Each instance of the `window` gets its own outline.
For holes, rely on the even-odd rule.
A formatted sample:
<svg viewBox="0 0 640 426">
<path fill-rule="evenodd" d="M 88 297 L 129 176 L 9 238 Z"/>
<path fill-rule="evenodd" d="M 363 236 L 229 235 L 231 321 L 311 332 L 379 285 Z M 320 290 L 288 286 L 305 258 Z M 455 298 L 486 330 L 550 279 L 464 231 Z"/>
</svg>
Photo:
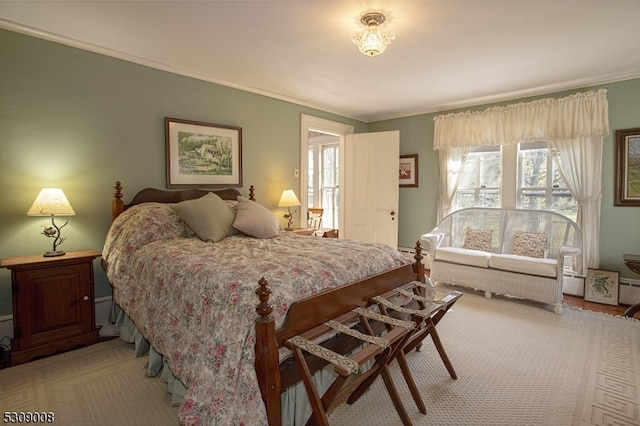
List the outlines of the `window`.
<svg viewBox="0 0 640 426">
<path fill-rule="evenodd" d="M 577 205 L 561 176 L 556 163 L 553 159 L 551 152 L 544 143 L 519 144 L 518 167 L 519 174 L 518 201 L 518 207 L 529 209 L 538 209 L 555 211 L 575 220 L 577 216 Z"/>
<path fill-rule="evenodd" d="M 501 204 L 501 195 L 502 155 L 499 147 L 493 148 L 470 150 L 466 157 L 463 171 L 455 196 L 454 205 L 455 210 L 468 207 L 499 207 Z"/>
<path fill-rule="evenodd" d="M 577 215 L 577 205 L 561 176 L 551 153 L 544 142 L 520 144 L 514 150 L 512 146 L 479 148 L 470 149 L 465 160 L 459 184 L 455 194 L 454 205 L 455 210 L 468 207 L 513 207 L 529 209 L 538 209 L 555 211 L 575 220 Z"/>
<path fill-rule="evenodd" d="M 309 134 L 307 190 L 307 206 L 324 208 L 322 223 L 322 228 L 338 229 L 339 203 L 339 145 L 338 136 L 326 134 L 316 131 Z"/>
</svg>

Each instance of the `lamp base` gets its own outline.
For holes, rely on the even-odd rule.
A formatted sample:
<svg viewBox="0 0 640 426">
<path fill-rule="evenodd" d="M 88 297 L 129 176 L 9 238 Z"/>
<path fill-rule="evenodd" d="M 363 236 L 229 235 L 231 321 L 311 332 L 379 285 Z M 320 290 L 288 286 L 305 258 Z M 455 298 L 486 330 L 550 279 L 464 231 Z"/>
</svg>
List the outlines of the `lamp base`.
<svg viewBox="0 0 640 426">
<path fill-rule="evenodd" d="M 44 257 L 53 257 L 65 255 L 65 252 L 60 250 L 56 250 L 58 251 L 48 251 L 43 254 Z"/>
</svg>

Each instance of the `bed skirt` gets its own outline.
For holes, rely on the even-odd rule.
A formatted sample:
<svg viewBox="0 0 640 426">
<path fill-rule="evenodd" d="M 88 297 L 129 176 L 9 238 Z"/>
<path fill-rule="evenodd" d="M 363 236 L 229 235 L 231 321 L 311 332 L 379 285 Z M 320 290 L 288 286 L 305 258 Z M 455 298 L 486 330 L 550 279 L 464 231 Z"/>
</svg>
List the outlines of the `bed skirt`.
<svg viewBox="0 0 640 426">
<path fill-rule="evenodd" d="M 146 377 L 158 377 L 167 384 L 167 392 L 172 396 L 171 405 L 180 405 L 187 391 L 186 386 L 174 376 L 162 354 L 158 353 L 138 329 L 133 322 L 118 305 L 113 303 L 109 319 L 114 326 L 114 332 L 121 340 L 134 344 L 134 357 L 148 356 L 146 367 Z M 281 396 L 282 412 L 283 425 L 305 425 L 311 414 L 311 409 L 303 383 L 301 382 L 284 391 Z M 330 368 L 326 368 L 314 374 L 313 379 L 318 390 L 322 393 L 328 388 L 335 378 Z"/>
</svg>

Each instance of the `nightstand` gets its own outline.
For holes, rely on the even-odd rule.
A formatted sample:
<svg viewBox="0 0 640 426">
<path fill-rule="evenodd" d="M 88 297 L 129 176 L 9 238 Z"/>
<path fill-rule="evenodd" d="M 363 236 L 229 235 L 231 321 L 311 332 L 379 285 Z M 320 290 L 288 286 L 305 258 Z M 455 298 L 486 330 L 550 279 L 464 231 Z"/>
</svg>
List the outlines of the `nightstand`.
<svg viewBox="0 0 640 426">
<path fill-rule="evenodd" d="M 45 257 L 41 254 L 21 256 L 1 259 L 0 267 L 11 269 L 14 335 L 12 342 L 11 357 L 13 366 L 26 362 L 36 357 L 50 355 L 60 351 L 72 349 L 77 346 L 94 344 L 99 341 L 98 331 L 95 326 L 94 285 L 93 260 L 101 255 L 95 250 L 68 251 L 65 255 L 57 257 Z"/>
</svg>

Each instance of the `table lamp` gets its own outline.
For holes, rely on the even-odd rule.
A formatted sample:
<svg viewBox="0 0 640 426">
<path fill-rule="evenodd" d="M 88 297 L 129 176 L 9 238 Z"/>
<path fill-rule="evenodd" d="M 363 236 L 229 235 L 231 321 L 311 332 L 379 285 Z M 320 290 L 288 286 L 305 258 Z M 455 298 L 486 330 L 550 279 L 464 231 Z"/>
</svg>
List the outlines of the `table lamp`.
<svg viewBox="0 0 640 426">
<path fill-rule="evenodd" d="M 290 231 L 294 228 L 292 228 L 293 219 L 292 215 L 297 210 L 291 211 L 291 207 L 300 206 L 300 202 L 295 194 L 293 190 L 289 189 L 283 191 L 279 202 L 278 207 L 287 207 L 287 213 L 284 214 L 285 219 L 288 219 L 288 224 L 285 230 Z"/>
<path fill-rule="evenodd" d="M 27 213 L 28 216 L 51 216 L 52 226 L 45 226 L 42 234 L 50 238 L 54 238 L 52 251 L 48 251 L 44 253 L 44 257 L 64 256 L 65 252 L 56 248 L 65 241 L 67 237 L 61 237 L 61 229 L 68 224 L 70 217 L 68 217 L 65 223 L 61 226 L 57 226 L 54 220 L 55 216 L 72 216 L 76 214 L 61 188 L 43 188 L 38 195 L 32 206 Z"/>
</svg>

